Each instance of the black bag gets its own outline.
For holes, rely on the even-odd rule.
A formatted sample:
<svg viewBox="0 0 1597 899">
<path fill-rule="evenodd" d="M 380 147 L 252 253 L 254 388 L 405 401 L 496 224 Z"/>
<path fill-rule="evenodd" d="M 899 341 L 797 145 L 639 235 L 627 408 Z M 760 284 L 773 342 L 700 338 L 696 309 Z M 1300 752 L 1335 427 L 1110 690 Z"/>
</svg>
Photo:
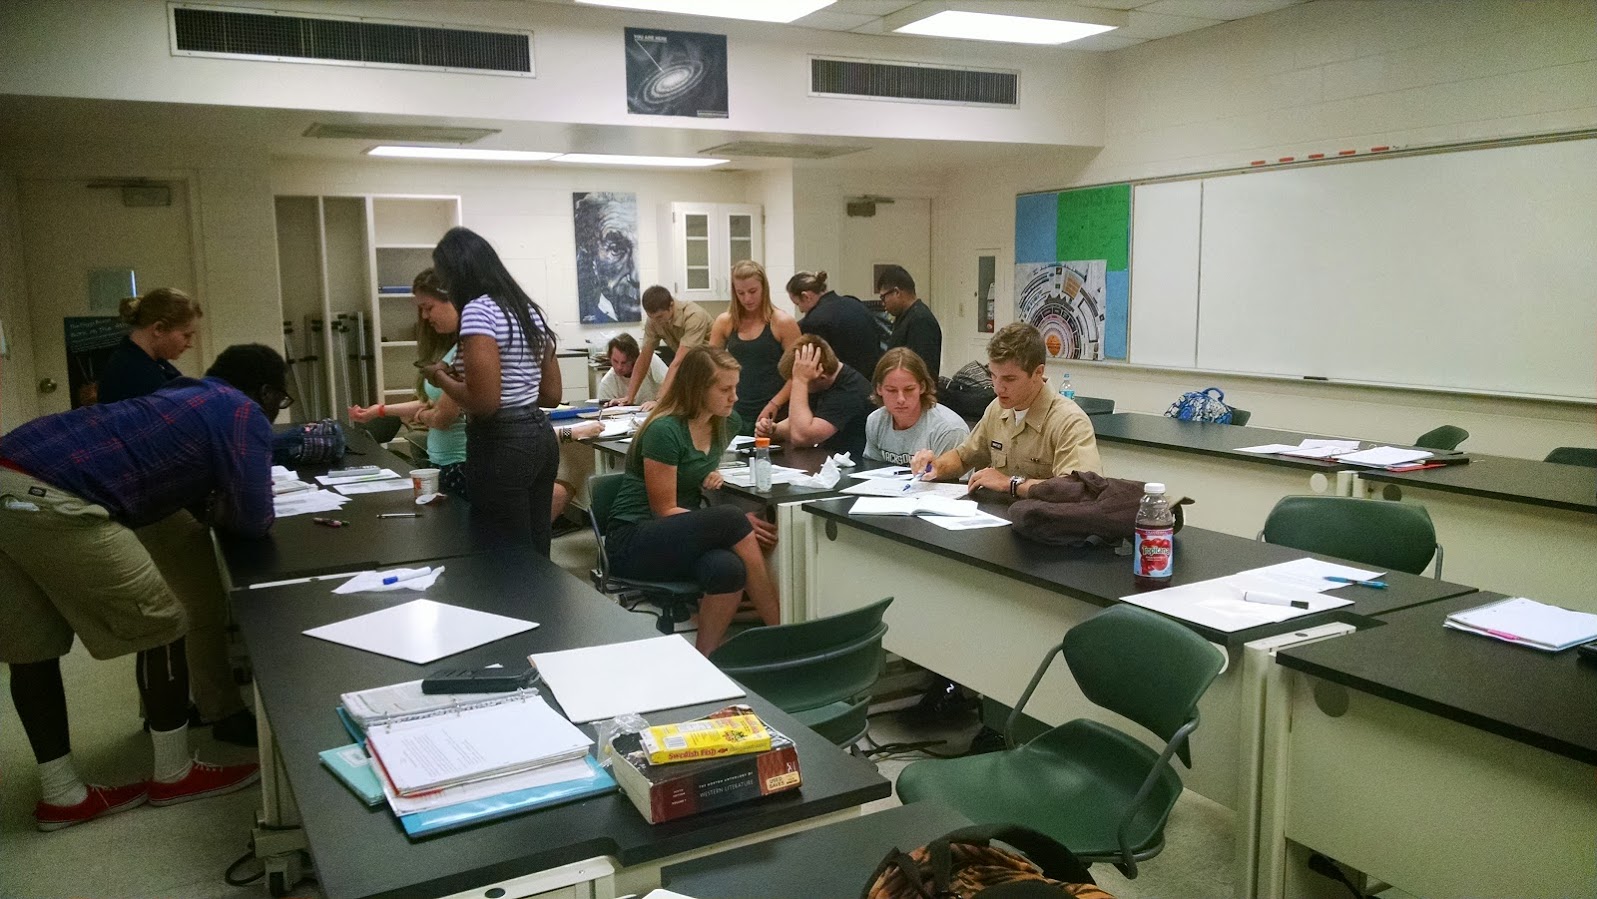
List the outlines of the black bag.
<svg viewBox="0 0 1597 899">
<path fill-rule="evenodd" d="M 973 361 L 963 367 L 950 378 L 941 379 L 938 392 L 938 401 L 969 422 L 978 421 L 992 402 L 997 398 L 992 388 L 990 371 L 982 363 Z"/>
<path fill-rule="evenodd" d="M 977 825 L 957 830 L 908 854 L 896 848 L 884 858 L 861 895 L 862 899 L 1059 899 L 1064 896 L 1079 899 L 1113 899 L 1112 895 L 1097 886 L 1084 866 L 1068 849 L 1050 837 L 1027 827 L 1011 825 Z M 992 844 L 996 840 L 1020 850 L 1024 855 Z"/>
<path fill-rule="evenodd" d="M 328 464 L 343 458 L 346 446 L 345 436 L 340 423 L 332 419 L 324 419 L 319 421 L 306 423 L 275 435 L 273 442 L 273 464 L 289 466 Z"/>
<path fill-rule="evenodd" d="M 1090 471 L 1075 471 L 1032 485 L 1026 499 L 1012 503 L 1010 513 L 1015 533 L 1029 539 L 1053 545 L 1071 545 L 1095 538 L 1109 542 L 1129 538 L 1134 534 L 1136 514 L 1146 486 L 1142 481 L 1106 477 Z M 1174 531 L 1180 532 L 1184 519 L 1182 507 L 1193 501 L 1186 497 L 1171 497 L 1170 503 L 1175 519 Z"/>
</svg>

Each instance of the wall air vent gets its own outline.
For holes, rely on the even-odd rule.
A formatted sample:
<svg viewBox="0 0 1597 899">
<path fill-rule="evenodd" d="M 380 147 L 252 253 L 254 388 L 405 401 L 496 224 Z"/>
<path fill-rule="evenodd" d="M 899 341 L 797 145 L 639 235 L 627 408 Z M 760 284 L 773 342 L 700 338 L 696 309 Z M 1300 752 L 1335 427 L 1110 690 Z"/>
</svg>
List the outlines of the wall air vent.
<svg viewBox="0 0 1597 899">
<path fill-rule="evenodd" d="M 501 132 L 499 129 L 430 125 L 387 125 L 314 123 L 303 132 L 303 136 L 314 138 L 365 140 L 384 142 L 443 143 L 467 144 Z"/>
<path fill-rule="evenodd" d="M 811 57 L 811 94 L 820 96 L 898 100 L 902 101 L 1015 107 L 1018 103 L 1019 72 L 945 67 L 919 64 Z"/>
<path fill-rule="evenodd" d="M 863 151 L 870 147 L 858 145 L 832 145 L 817 143 L 793 143 L 758 141 L 737 141 L 699 150 L 702 155 L 717 156 L 804 159 L 827 159 Z"/>
<path fill-rule="evenodd" d="M 530 31 L 495 31 L 363 18 L 296 15 L 272 10 L 190 6 L 174 4 L 169 7 L 173 54 L 346 65 L 529 76 L 534 74 Z"/>
</svg>

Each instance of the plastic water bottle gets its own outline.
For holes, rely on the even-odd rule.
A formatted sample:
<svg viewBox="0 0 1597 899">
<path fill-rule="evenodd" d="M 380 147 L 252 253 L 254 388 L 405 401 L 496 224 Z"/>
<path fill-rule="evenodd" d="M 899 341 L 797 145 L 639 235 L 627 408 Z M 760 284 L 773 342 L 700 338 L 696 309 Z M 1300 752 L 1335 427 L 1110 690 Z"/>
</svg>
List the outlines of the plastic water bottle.
<svg viewBox="0 0 1597 899">
<path fill-rule="evenodd" d="M 1134 567 L 1135 583 L 1139 589 L 1154 589 L 1169 586 L 1173 572 L 1174 552 L 1174 516 L 1165 495 L 1165 485 L 1161 483 L 1146 483 L 1144 496 L 1139 504 L 1134 526 Z"/>
<path fill-rule="evenodd" d="M 770 452 L 770 437 L 756 437 L 750 465 L 756 491 L 762 493 L 769 493 L 772 488 L 772 464 Z"/>
<path fill-rule="evenodd" d="M 1070 373 L 1062 373 L 1062 382 L 1059 390 L 1059 394 L 1068 399 L 1074 399 L 1075 393 L 1072 385 Z"/>
</svg>

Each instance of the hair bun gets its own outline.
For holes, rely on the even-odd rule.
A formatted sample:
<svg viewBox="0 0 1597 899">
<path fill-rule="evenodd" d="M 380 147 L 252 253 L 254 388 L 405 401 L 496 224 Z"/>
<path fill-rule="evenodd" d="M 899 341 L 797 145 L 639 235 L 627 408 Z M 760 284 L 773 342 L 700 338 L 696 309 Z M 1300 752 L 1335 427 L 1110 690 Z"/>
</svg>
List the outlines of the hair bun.
<svg viewBox="0 0 1597 899">
<path fill-rule="evenodd" d="M 827 272 L 823 270 L 815 273 L 815 280 L 824 283 L 827 279 Z"/>
</svg>

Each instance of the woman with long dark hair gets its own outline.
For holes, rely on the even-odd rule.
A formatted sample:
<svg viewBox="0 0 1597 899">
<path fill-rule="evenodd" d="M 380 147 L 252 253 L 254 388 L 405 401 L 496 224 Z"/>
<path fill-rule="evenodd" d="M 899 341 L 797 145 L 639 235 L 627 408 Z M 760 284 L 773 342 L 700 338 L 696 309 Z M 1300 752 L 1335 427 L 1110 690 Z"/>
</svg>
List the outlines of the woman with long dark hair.
<svg viewBox="0 0 1597 899">
<path fill-rule="evenodd" d="M 560 372 L 555 359 L 555 337 L 541 308 L 517 284 L 487 240 L 469 229 L 457 227 L 448 231 L 433 250 L 434 268 L 460 315 L 459 348 L 455 366 L 437 364 L 424 369 L 428 378 L 468 414 L 465 480 L 472 500 L 471 521 L 480 541 L 492 548 L 531 547 L 547 557 L 551 539 L 550 504 L 559 458 L 556 436 L 539 405 L 555 406 L 561 398 Z"/>
</svg>

